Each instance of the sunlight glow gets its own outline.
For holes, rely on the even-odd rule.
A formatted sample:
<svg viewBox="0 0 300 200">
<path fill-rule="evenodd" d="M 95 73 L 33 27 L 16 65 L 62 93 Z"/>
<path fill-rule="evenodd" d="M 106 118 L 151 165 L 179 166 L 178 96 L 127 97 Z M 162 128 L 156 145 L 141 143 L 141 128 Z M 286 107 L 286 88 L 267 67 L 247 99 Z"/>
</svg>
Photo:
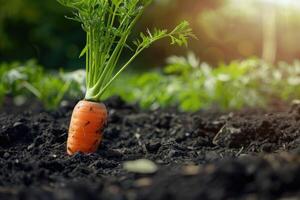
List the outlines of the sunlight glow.
<svg viewBox="0 0 300 200">
<path fill-rule="evenodd" d="M 300 4 L 299 0 L 255 0 L 258 2 L 273 4 L 281 6 L 292 6 L 290 7 L 296 6 L 300 6 Z"/>
<path fill-rule="evenodd" d="M 257 5 L 258 4 L 265 4 L 274 5 L 282 7 L 296 8 L 300 8 L 300 0 L 230 0 L 230 2 L 235 4 L 238 5 L 245 5 L 249 4 L 251 5 L 253 3 Z"/>
</svg>

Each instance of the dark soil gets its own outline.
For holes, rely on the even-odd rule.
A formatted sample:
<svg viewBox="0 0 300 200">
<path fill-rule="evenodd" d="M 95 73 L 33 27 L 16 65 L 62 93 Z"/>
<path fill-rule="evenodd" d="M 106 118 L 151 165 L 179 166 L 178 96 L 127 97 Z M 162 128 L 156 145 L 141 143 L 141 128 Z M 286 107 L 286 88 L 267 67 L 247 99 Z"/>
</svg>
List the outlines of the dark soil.
<svg viewBox="0 0 300 200">
<path fill-rule="evenodd" d="M 22 111 L 12 106 L 7 105 L 1 112 L 0 117 L 0 199 L 7 200 L 13 199 L 28 200 L 77 200 L 81 199 L 96 200 L 182 200 L 217 199 L 298 199 L 300 192 L 300 106 L 296 104 L 284 112 L 277 112 L 253 110 L 225 113 L 213 111 L 202 111 L 195 113 L 181 113 L 174 110 L 141 111 L 138 107 L 126 104 L 118 98 L 112 98 L 105 103 L 110 109 L 109 125 L 106 129 L 103 143 L 97 153 L 86 155 L 78 153 L 73 156 L 66 155 L 66 146 L 67 130 L 72 108 L 75 104 L 66 105 L 54 112 L 48 112 L 35 108 L 32 112 L 30 106 Z M 132 173 L 125 170 L 123 166 L 124 162 L 143 158 L 154 161 L 158 167 L 158 171 L 151 174 Z"/>
</svg>

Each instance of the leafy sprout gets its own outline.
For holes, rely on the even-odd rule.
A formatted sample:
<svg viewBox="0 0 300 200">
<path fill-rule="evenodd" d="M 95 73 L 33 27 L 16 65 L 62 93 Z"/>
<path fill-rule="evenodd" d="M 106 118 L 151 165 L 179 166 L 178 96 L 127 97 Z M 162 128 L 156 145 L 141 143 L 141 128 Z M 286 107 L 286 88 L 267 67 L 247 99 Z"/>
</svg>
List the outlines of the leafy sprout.
<svg viewBox="0 0 300 200">
<path fill-rule="evenodd" d="M 79 56 L 86 56 L 86 92 L 85 99 L 95 101 L 99 101 L 106 90 L 111 84 L 135 59 L 141 52 L 157 41 L 166 38 L 170 38 L 171 44 L 175 44 L 181 46 L 186 46 L 188 37 L 193 37 L 192 31 L 189 26 L 189 23 L 185 21 L 181 23 L 171 31 L 155 29 L 152 33 L 149 29 L 146 33 L 140 33 L 140 38 L 136 39 L 133 43 L 129 43 L 128 39 L 135 25 L 140 18 L 146 8 L 153 0 L 58 0 L 61 4 L 74 10 L 74 16 L 69 18 L 81 23 L 83 29 L 86 33 L 86 44 Z M 126 47 L 132 50 L 133 53 L 128 61 L 119 65 L 121 66 L 117 71 L 116 68 L 119 64 L 119 60 L 123 52 Z"/>
</svg>

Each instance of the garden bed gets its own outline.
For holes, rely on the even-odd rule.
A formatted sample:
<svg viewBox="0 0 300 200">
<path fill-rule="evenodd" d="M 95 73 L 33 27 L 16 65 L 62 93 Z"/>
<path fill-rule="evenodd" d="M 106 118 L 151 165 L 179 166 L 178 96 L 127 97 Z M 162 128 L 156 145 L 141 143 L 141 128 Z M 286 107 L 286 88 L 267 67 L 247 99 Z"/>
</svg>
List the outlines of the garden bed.
<svg viewBox="0 0 300 200">
<path fill-rule="evenodd" d="M 195 113 L 181 113 L 173 109 L 150 111 L 142 111 L 136 106 L 126 104 L 118 98 L 112 98 L 106 102 L 110 112 L 109 125 L 105 131 L 103 143 L 97 153 L 86 155 L 78 153 L 72 156 L 66 155 L 66 147 L 67 131 L 71 113 L 74 103 L 69 103 L 54 112 L 44 112 L 37 103 L 32 112 L 30 107 L 21 112 L 13 106 L 7 105 L 1 110 L 0 119 L 0 199 L 18 199 L 27 200 L 43 199 L 47 200 L 78 199 L 103 199 L 107 200 L 118 199 L 142 199 L 161 200 L 168 199 L 172 200 L 181 199 L 223 199 L 227 198 L 240 199 L 268 199 L 298 197 L 300 193 L 300 106 L 296 104 L 283 111 L 246 110 L 237 112 L 200 111 Z M 124 162 L 142 158 L 154 161 L 159 168 L 155 173 L 147 174 L 130 172 L 124 169 Z"/>
</svg>

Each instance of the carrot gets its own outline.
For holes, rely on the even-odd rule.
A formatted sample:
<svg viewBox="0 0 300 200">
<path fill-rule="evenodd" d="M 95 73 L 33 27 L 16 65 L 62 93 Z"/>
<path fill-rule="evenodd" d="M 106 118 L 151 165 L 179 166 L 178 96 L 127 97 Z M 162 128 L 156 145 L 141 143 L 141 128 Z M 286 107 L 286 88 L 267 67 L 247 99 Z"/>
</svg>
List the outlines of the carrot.
<svg viewBox="0 0 300 200">
<path fill-rule="evenodd" d="M 67 143 L 67 154 L 71 155 L 77 152 L 90 153 L 94 152 L 97 150 L 100 143 L 102 139 L 103 134 L 103 130 L 107 122 L 107 110 L 104 104 L 83 100 L 78 103 L 75 107 L 72 114 L 71 122 L 70 122 L 68 138 Z"/>
<path fill-rule="evenodd" d="M 85 101 L 79 102 L 74 109 L 70 125 L 69 134 L 67 144 L 67 152 L 71 155 L 78 151 L 87 153 L 96 151 L 102 139 L 102 131 L 107 119 L 107 112 L 105 106 L 93 102 L 100 102 L 104 94 L 112 83 L 135 59 L 139 55 L 150 46 L 157 41 L 166 38 L 170 39 L 171 44 L 176 44 L 180 46 L 187 46 L 187 41 L 188 37 L 194 36 L 188 22 L 184 21 L 177 26 L 171 31 L 163 29 L 154 29 L 154 31 L 147 30 L 147 33 L 140 33 L 140 37 L 135 40 L 131 43 L 129 39 L 135 25 L 138 21 L 146 8 L 154 0 L 71 0 L 57 0 L 64 6 L 71 8 L 75 11 L 74 17 L 67 17 L 81 23 L 82 28 L 86 33 L 86 44 L 79 57 L 86 56 L 86 86 Z M 120 61 L 127 46 L 132 52 L 130 58 L 121 65 Z"/>
</svg>

